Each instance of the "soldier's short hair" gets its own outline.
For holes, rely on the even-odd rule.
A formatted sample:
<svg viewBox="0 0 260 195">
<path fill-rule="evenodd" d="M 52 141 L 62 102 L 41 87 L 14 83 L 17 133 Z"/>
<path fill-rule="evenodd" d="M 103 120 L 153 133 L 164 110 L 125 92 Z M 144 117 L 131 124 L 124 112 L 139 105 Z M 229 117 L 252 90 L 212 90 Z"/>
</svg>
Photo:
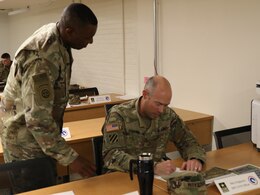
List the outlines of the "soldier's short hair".
<svg viewBox="0 0 260 195">
<path fill-rule="evenodd" d="M 3 53 L 1 56 L 1 58 L 6 59 L 10 59 L 11 58 L 9 53 Z"/>
<path fill-rule="evenodd" d="M 63 26 L 68 27 L 72 27 L 86 25 L 88 24 L 97 25 L 98 21 L 95 15 L 91 9 L 87 6 L 81 3 L 73 3 L 71 4 L 65 8 L 62 14 L 60 22 Z"/>
<path fill-rule="evenodd" d="M 149 91 L 151 94 L 152 96 L 153 91 L 155 88 L 157 84 L 157 81 L 156 83 L 153 75 L 152 77 L 148 78 L 148 79 L 145 84 L 144 89 Z"/>
</svg>

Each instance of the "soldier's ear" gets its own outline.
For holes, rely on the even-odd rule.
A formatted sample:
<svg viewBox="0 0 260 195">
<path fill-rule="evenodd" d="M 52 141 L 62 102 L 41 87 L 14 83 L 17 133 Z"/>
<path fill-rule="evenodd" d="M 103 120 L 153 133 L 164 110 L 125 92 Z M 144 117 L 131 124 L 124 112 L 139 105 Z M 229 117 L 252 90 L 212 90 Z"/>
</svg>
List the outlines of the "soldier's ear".
<svg viewBox="0 0 260 195">
<path fill-rule="evenodd" d="M 73 28 L 71 27 L 66 27 L 65 31 L 67 35 L 71 35 L 73 32 Z"/>
<path fill-rule="evenodd" d="M 143 89 L 142 95 L 144 99 L 148 98 L 149 96 L 149 91 L 145 89 L 144 91 Z"/>
</svg>

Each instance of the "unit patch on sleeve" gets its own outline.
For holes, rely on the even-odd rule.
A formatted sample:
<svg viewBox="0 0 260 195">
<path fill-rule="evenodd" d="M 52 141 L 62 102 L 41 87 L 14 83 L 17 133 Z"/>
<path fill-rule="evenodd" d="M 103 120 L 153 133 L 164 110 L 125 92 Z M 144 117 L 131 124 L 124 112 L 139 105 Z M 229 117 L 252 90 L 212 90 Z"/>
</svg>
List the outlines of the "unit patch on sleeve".
<svg viewBox="0 0 260 195">
<path fill-rule="evenodd" d="M 112 133 L 108 135 L 109 143 L 112 144 L 117 143 L 119 141 L 118 136 L 118 134 L 116 133 Z"/>
<path fill-rule="evenodd" d="M 35 101 L 36 99 L 37 104 L 41 104 L 46 102 L 46 103 L 52 100 L 53 98 L 53 94 L 51 90 L 50 82 L 47 74 L 45 73 L 41 73 L 33 76 L 33 80 L 35 96 Z"/>
</svg>

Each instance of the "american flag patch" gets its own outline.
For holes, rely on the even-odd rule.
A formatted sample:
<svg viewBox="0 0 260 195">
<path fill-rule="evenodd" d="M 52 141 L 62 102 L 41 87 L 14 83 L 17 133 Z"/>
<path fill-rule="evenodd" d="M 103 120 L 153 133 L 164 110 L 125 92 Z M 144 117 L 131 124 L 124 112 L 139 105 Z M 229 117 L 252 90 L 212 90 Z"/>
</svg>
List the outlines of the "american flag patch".
<svg viewBox="0 0 260 195">
<path fill-rule="evenodd" d="M 115 131 L 119 130 L 119 129 L 117 124 L 110 124 L 106 125 L 106 131 L 109 132 Z"/>
</svg>

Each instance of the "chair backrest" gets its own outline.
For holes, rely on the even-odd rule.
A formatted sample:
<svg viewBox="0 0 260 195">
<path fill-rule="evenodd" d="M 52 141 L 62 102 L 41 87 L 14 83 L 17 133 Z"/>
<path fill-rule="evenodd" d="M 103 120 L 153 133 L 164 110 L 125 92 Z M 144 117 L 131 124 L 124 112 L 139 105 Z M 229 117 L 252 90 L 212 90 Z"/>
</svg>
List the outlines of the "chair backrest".
<svg viewBox="0 0 260 195">
<path fill-rule="evenodd" d="M 56 184 L 56 173 L 55 168 L 56 164 L 53 159 L 47 158 L 39 158 L 37 159 L 33 159 L 20 161 L 16 161 L 11 163 L 0 164 L 0 194 L 13 194 L 20 193 L 37 189 L 54 185 Z"/>
<path fill-rule="evenodd" d="M 103 140 L 103 136 L 100 136 L 92 138 L 93 149 L 95 165 L 96 165 L 96 173 L 97 175 L 101 175 L 102 174 L 103 166 L 103 159 L 102 152 Z"/>
<path fill-rule="evenodd" d="M 0 84 L 0 91 L 1 93 L 4 89 L 6 84 L 6 82 L 1 81 Z"/>
<path fill-rule="evenodd" d="M 239 144 L 249 142 L 251 141 L 251 125 L 247 125 L 249 126 L 246 126 L 235 128 L 224 130 L 214 132 L 214 136 L 216 143 L 217 149 L 218 149 L 222 148 Z"/>
<path fill-rule="evenodd" d="M 110 109 L 115 105 L 118 105 L 115 103 L 111 103 L 109 104 L 105 104 L 104 107 L 106 115 L 108 115 Z"/>
<path fill-rule="evenodd" d="M 85 88 L 75 89 L 71 89 L 69 90 L 69 94 L 79 95 L 81 97 L 88 96 L 92 96 L 99 95 L 99 91 L 98 91 L 97 87 L 93 87 L 89 88 Z"/>
</svg>

